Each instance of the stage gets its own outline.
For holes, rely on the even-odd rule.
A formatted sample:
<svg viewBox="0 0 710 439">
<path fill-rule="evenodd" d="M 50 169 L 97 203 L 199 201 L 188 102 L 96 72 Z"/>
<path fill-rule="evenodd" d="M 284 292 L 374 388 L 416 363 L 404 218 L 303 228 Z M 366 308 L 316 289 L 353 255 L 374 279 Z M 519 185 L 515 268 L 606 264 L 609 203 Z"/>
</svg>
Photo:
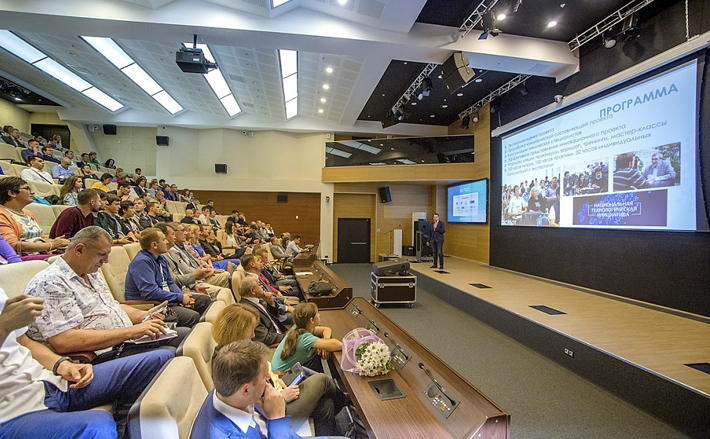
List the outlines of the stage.
<svg viewBox="0 0 710 439">
<path fill-rule="evenodd" d="M 692 436 L 707 437 L 710 431 L 710 358 L 710 318 L 683 312 L 604 293 L 510 271 L 455 257 L 446 257 L 444 274 L 430 268 L 431 262 L 411 263 L 411 271 L 418 276 L 419 285 L 445 301 L 512 338 L 520 342 Z M 701 364 L 696 369 L 686 364 Z"/>
</svg>

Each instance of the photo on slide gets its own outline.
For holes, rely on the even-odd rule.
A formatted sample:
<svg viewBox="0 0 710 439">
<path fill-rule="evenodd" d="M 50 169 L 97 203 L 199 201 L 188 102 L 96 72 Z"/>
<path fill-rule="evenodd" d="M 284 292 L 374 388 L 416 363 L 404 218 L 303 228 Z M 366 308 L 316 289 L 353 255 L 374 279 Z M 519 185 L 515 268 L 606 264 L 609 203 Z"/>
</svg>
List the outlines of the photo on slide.
<svg viewBox="0 0 710 439">
<path fill-rule="evenodd" d="M 562 196 L 573 196 L 604 193 L 609 192 L 609 172 L 608 159 L 604 158 L 596 158 L 598 159 L 588 161 L 565 167 L 565 171 L 563 177 L 563 187 Z"/>
<path fill-rule="evenodd" d="M 650 189 L 676 186 L 680 184 L 680 154 L 681 146 L 680 141 L 648 149 L 627 152 L 620 154 L 614 158 L 613 188 L 615 192 L 643 189 Z"/>
</svg>

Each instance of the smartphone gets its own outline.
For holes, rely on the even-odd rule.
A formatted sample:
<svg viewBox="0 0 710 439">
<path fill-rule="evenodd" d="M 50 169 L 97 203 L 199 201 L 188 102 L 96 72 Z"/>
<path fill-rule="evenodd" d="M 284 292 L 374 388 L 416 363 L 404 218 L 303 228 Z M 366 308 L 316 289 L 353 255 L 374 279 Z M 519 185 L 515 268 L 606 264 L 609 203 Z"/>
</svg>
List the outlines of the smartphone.
<svg viewBox="0 0 710 439">
<path fill-rule="evenodd" d="M 298 361 L 282 378 L 283 382 L 288 386 L 296 385 L 300 383 L 305 377 L 305 373 L 301 364 Z"/>
</svg>

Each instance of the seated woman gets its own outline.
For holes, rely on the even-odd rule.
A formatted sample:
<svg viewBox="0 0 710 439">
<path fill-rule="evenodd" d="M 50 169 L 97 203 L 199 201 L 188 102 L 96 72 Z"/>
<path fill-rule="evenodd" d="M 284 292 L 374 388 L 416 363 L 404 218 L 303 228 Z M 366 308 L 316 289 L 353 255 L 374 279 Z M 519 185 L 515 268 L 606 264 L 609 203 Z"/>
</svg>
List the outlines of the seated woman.
<svg viewBox="0 0 710 439">
<path fill-rule="evenodd" d="M 277 348 L 272 359 L 272 371 L 288 372 L 296 363 L 301 363 L 302 366 L 319 372 L 323 370 L 318 352 L 326 359 L 330 352 L 336 352 L 342 350 L 342 344 L 339 340 L 331 338 L 331 328 L 320 326 L 320 316 L 317 305 L 312 302 L 304 302 L 297 305 L 293 312 L 294 324 Z"/>
<path fill-rule="evenodd" d="M 69 240 L 63 237 L 52 239 L 45 236 L 35 217 L 28 211 L 23 208 L 32 202 L 34 193 L 26 181 L 19 177 L 11 177 L 0 178 L 0 233 L 19 256 L 31 254 L 40 255 L 39 259 L 45 259 L 51 256 L 51 252 L 64 248 L 69 244 Z"/>
<path fill-rule="evenodd" d="M 234 264 L 239 264 L 239 259 L 236 254 L 227 252 L 223 250 L 221 243 L 217 240 L 214 229 L 209 229 L 207 237 L 205 242 L 201 242 L 203 249 L 209 253 L 214 257 L 216 256 L 220 256 L 224 259 L 231 259 Z M 214 255 L 210 250 L 214 251 L 215 253 Z M 208 251 L 208 247 L 211 248 Z"/>
<path fill-rule="evenodd" d="M 111 181 L 113 177 L 108 173 L 104 173 L 101 177 L 100 182 L 97 182 L 93 184 L 91 188 L 94 189 L 99 189 L 107 193 L 111 191 L 110 187 L 108 187 L 108 184 L 112 182 Z"/>
<path fill-rule="evenodd" d="M 111 182 L 118 183 L 123 179 L 124 175 L 124 171 L 121 167 L 117 168 L 116 167 L 114 179 Z"/>
<path fill-rule="evenodd" d="M 277 391 L 281 392 L 286 403 L 286 415 L 295 418 L 313 418 L 316 435 L 325 436 L 340 434 L 335 423 L 335 416 L 344 406 L 344 395 L 340 392 L 331 378 L 321 373 L 314 374 L 302 381 L 297 385 L 287 386 L 278 375 L 271 372 L 271 382 Z M 253 307 L 242 304 L 233 304 L 224 309 L 219 315 L 212 328 L 212 336 L 218 345 L 215 350 L 215 355 L 221 347 L 238 340 L 253 338 L 255 329 L 259 321 L 259 314 Z M 271 363 L 268 368 L 271 371 Z"/>
<path fill-rule="evenodd" d="M 78 176 L 74 175 L 66 179 L 60 191 L 59 198 L 61 204 L 69 206 L 78 206 L 78 193 L 83 187 L 83 182 Z"/>
<path fill-rule="evenodd" d="M 136 180 L 136 186 L 134 186 L 133 191 L 135 192 L 136 196 L 141 197 L 146 190 L 147 181 L 146 177 L 142 176 Z"/>
<path fill-rule="evenodd" d="M 105 162 L 104 167 L 111 169 L 116 169 L 115 162 L 113 159 L 110 158 Z"/>
<path fill-rule="evenodd" d="M 247 249 L 247 246 L 243 239 L 237 235 L 234 231 L 234 223 L 228 220 L 225 224 L 225 232 L 222 236 L 222 242 L 221 242 L 223 250 L 232 250 L 237 258 L 241 258 L 245 253 Z"/>
</svg>

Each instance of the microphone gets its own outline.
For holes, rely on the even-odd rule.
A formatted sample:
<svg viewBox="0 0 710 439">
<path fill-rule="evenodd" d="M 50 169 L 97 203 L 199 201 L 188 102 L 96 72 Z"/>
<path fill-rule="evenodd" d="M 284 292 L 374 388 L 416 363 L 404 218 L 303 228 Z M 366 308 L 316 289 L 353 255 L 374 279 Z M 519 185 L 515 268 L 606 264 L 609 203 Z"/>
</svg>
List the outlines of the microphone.
<svg viewBox="0 0 710 439">
<path fill-rule="evenodd" d="M 393 344 L 399 351 L 408 361 L 409 357 L 410 356 L 406 355 L 406 354 L 398 343 L 392 338 L 391 338 L 387 332 L 384 332 L 383 334 L 385 338 L 389 339 Z"/>
<path fill-rule="evenodd" d="M 387 332 L 384 332 L 383 334 L 385 338 L 386 338 L 392 342 L 396 351 L 391 357 L 398 366 L 403 367 L 407 364 L 410 358 L 403 350 L 401 346 L 392 338 L 391 338 Z"/>
<path fill-rule="evenodd" d="M 421 361 L 418 365 L 426 374 L 432 381 L 441 394 L 448 399 L 450 404 L 450 408 L 446 408 L 447 415 L 445 415 L 447 418 L 451 411 L 457 406 L 458 402 L 456 401 L 447 394 L 445 389 L 438 382 L 429 371 Z M 434 399 L 437 404 L 441 404 L 441 401 L 437 401 L 438 398 L 435 391 L 432 392 L 434 386 L 431 386 L 427 392 L 427 396 Z"/>
</svg>

